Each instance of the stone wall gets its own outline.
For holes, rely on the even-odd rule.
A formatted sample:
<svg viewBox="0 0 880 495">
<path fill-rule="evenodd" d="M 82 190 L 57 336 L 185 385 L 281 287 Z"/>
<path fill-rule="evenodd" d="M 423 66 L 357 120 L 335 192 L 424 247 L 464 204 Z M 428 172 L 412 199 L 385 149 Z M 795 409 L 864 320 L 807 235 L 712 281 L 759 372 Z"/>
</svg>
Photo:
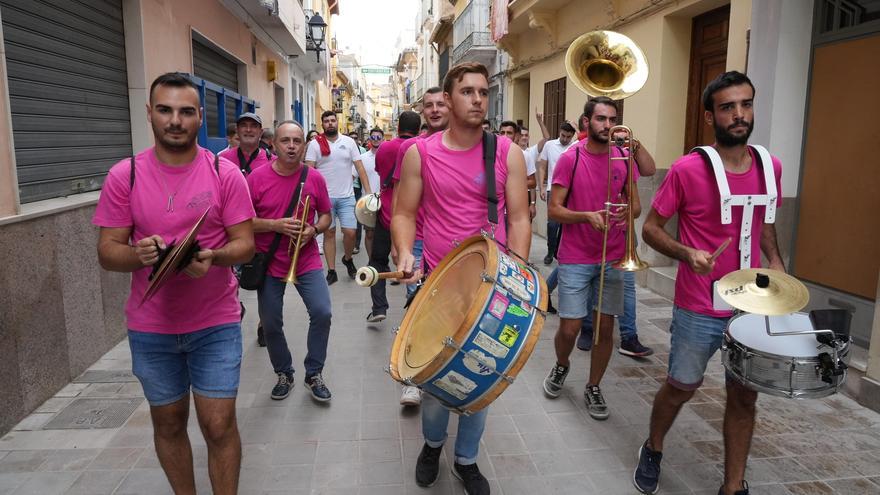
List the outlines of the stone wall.
<svg viewBox="0 0 880 495">
<path fill-rule="evenodd" d="M 91 205 L 58 213 L 0 226 L 0 326 L 0 435 L 5 432 L 86 369 L 125 336 L 123 306 L 128 293 L 129 275 L 106 272 L 100 268 L 97 258 L 96 246 L 98 231 L 90 222 L 95 207 Z"/>
</svg>

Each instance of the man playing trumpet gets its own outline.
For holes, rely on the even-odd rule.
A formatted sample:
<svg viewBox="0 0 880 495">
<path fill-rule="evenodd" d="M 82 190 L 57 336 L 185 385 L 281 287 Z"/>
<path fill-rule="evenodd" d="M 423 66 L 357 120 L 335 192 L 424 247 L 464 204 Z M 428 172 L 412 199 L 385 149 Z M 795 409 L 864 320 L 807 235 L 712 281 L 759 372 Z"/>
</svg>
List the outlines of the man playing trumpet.
<svg viewBox="0 0 880 495">
<path fill-rule="evenodd" d="M 293 367 L 291 354 L 283 331 L 283 298 L 287 285 L 286 278 L 289 272 L 296 276 L 295 286 L 309 313 L 309 322 L 304 381 L 316 401 L 330 401 L 331 394 L 322 378 L 331 322 L 331 304 L 329 288 L 322 272 L 323 266 L 314 236 L 328 230 L 331 220 L 330 211 L 331 205 L 324 177 L 313 170 L 307 170 L 303 181 L 304 132 L 300 125 L 292 121 L 283 121 L 276 127 L 274 145 L 278 156 L 270 165 L 253 171 L 248 178 L 253 203 L 257 217 L 254 221 L 256 251 L 267 252 L 276 235 L 280 234 L 282 241 L 269 262 L 264 284 L 258 291 L 259 314 L 263 324 L 269 356 L 278 380 L 271 393 L 271 398 L 277 400 L 287 398 L 293 386 Z M 316 216 L 310 212 L 305 215 L 307 222 L 302 222 L 305 203 L 317 214 L 317 222 L 311 223 Z M 292 200 L 297 202 L 292 218 L 284 215 Z M 291 267 L 296 249 L 299 249 L 295 267 Z"/>
</svg>

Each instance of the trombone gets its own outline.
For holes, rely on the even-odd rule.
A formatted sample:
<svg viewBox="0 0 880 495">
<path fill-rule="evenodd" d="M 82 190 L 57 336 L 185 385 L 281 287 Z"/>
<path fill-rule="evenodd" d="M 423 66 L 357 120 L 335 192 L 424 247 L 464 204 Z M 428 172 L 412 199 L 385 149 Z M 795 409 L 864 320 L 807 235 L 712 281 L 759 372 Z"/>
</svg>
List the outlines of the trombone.
<svg viewBox="0 0 880 495">
<path fill-rule="evenodd" d="M 573 41 L 566 52 L 565 65 L 567 74 L 580 89 L 592 97 L 605 96 L 615 100 L 622 100 L 638 92 L 646 83 L 649 71 L 646 58 L 638 45 L 625 35 L 615 31 L 589 31 Z M 637 271 L 646 269 L 649 265 L 639 259 L 636 249 L 634 218 L 632 204 L 635 185 L 633 179 L 635 165 L 633 143 L 633 131 L 625 125 L 616 125 L 609 130 L 609 139 L 614 139 L 615 134 L 625 133 L 623 140 L 616 140 L 621 147 L 626 148 L 625 156 L 617 157 L 613 155 L 614 146 L 609 145 L 607 194 L 604 210 L 604 227 L 597 307 L 601 314 L 607 259 L 607 244 L 612 208 L 627 207 L 626 248 L 623 258 L 614 264 L 614 268 L 625 271 Z M 614 161 L 627 160 L 627 180 L 626 185 L 627 203 L 613 203 L 612 172 Z M 601 317 L 594 320 L 594 346 L 599 344 Z"/>
<path fill-rule="evenodd" d="M 284 280 L 287 283 L 297 284 L 298 280 L 296 274 L 298 259 L 301 248 L 301 244 L 310 208 L 310 196 L 306 196 L 301 209 L 301 215 L 293 217 L 300 219 L 300 228 L 295 239 L 291 236 L 288 247 L 288 254 L 291 258 L 291 264 L 289 268 L 288 273 Z M 302 195 L 302 186 L 301 184 L 300 196 Z"/>
</svg>

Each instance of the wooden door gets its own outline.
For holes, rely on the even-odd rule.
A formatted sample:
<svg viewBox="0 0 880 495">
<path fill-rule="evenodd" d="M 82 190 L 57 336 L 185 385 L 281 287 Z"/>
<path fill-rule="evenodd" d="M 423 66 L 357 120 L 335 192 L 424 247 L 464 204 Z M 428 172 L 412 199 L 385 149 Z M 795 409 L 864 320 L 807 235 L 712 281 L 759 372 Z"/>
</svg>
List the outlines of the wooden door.
<svg viewBox="0 0 880 495">
<path fill-rule="evenodd" d="M 565 113 L 566 78 L 564 77 L 559 79 L 547 82 L 544 86 L 544 120 L 552 139 L 558 137 L 559 126 L 566 120 Z"/>
<path fill-rule="evenodd" d="M 880 267 L 880 222 L 876 213 L 880 210 L 880 176 L 877 172 L 875 148 L 880 138 L 877 117 L 880 113 L 880 101 L 875 94 L 880 72 L 876 54 L 880 51 L 880 34 L 821 46 L 814 49 L 810 86 L 809 105 L 795 246 L 794 274 L 805 280 L 871 300 L 876 300 L 878 271 Z"/>
<path fill-rule="evenodd" d="M 730 6 L 727 5 L 694 18 L 692 28 L 691 57 L 688 87 L 684 151 L 686 153 L 695 146 L 712 144 L 714 140 L 714 132 L 711 126 L 705 123 L 702 101 L 702 91 L 711 80 L 726 71 L 726 57 L 728 45 Z"/>
</svg>

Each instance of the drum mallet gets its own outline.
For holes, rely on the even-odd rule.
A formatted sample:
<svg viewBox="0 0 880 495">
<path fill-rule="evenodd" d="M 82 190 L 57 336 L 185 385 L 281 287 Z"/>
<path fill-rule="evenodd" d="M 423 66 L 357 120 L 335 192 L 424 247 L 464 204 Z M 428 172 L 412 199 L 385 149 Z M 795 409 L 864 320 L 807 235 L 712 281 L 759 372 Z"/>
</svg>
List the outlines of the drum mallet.
<svg viewBox="0 0 880 495">
<path fill-rule="evenodd" d="M 376 284 L 379 280 L 386 279 L 392 279 L 409 278 L 413 274 L 402 271 L 388 272 L 379 273 L 374 267 L 366 266 L 359 269 L 356 274 L 355 280 L 358 285 L 364 287 L 370 287 Z"/>
</svg>

